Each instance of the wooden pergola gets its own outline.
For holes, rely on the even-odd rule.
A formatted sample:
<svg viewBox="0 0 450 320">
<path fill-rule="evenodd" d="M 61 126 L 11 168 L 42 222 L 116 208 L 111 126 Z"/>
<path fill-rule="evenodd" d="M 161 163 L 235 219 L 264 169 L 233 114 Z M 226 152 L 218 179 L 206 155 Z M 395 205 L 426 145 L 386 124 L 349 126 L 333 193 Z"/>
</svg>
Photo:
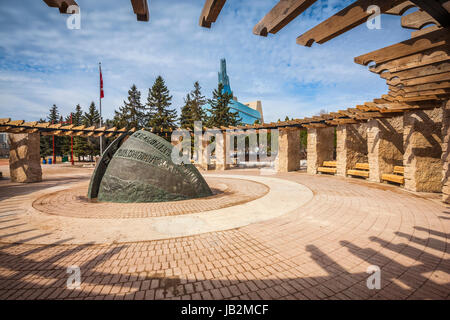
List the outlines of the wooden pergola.
<svg viewBox="0 0 450 320">
<path fill-rule="evenodd" d="M 316 128 L 363 122 L 376 118 L 391 117 L 410 110 L 434 108 L 437 101 L 447 100 L 450 96 L 450 64 L 449 60 L 450 36 L 450 1 L 428 0 L 397 1 L 393 0 L 358 0 L 318 25 L 297 37 L 296 42 L 301 45 L 310 47 L 314 42 L 322 44 L 366 22 L 373 14 L 366 9 L 372 5 L 379 6 L 381 14 L 402 16 L 401 27 L 416 30 L 411 33 L 411 39 L 356 57 L 353 61 L 362 65 L 373 64 L 369 67 L 370 71 L 378 74 L 385 79 L 389 89 L 387 93 L 381 97 L 354 107 L 314 117 L 266 124 L 236 127 L 237 129 L 260 128 L 297 127 Z M 253 34 L 261 36 L 277 33 L 317 1 L 315 0 L 281 0 L 253 27 Z M 227 0 L 206 0 L 199 21 L 200 26 L 208 28 L 217 20 Z M 403 16 L 406 11 L 415 7 L 420 10 Z"/>
</svg>

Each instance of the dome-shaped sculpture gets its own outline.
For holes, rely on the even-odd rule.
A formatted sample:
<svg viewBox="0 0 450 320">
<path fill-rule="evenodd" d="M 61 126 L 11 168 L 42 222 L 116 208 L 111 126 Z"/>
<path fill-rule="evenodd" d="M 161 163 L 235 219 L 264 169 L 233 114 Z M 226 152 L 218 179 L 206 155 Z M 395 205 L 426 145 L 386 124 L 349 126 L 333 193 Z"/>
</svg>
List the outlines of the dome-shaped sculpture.
<svg viewBox="0 0 450 320">
<path fill-rule="evenodd" d="M 144 130 L 140 130 L 131 136 L 117 149 L 117 144 L 114 151 L 114 145 L 111 146 L 113 156 L 108 162 L 108 149 L 95 171 L 104 171 L 103 175 L 94 173 L 89 192 L 89 198 L 98 198 L 99 201 L 128 203 L 143 202 L 160 202 L 182 200 L 203 197 L 212 195 L 210 188 L 195 166 L 191 164 L 174 164 L 171 158 L 173 146 L 162 138 Z"/>
</svg>

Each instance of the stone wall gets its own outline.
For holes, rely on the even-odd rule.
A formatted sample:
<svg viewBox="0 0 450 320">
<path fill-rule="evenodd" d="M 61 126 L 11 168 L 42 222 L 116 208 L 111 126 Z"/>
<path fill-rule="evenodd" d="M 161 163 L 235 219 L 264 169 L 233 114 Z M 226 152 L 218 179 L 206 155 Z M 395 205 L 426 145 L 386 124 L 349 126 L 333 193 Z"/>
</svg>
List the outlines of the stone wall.
<svg viewBox="0 0 450 320">
<path fill-rule="evenodd" d="M 450 142 L 450 100 L 443 103 L 443 118 L 442 135 L 443 139 L 442 148 L 442 158 L 441 158 L 443 166 L 443 173 L 442 171 L 443 179 L 443 187 L 442 191 L 443 195 L 443 201 L 450 204 L 450 150 L 449 146 Z"/>
<path fill-rule="evenodd" d="M 38 182 L 42 181 L 42 171 L 40 163 L 40 137 L 39 133 L 34 133 L 32 134 L 9 134 L 8 137 L 10 148 L 10 156 L 9 161 L 11 182 L 16 182 L 25 183 Z"/>
<path fill-rule="evenodd" d="M 276 164 L 277 172 L 284 172 L 295 171 L 300 169 L 300 129 L 296 128 L 283 128 L 279 130 L 278 153 Z"/>
<path fill-rule="evenodd" d="M 333 160 L 334 156 L 334 147 L 335 127 L 328 127 L 326 128 L 309 128 L 307 135 L 307 172 L 310 174 L 317 174 L 317 168 L 323 164 L 323 161 Z"/>
<path fill-rule="evenodd" d="M 368 144 L 368 159 L 370 170 L 369 181 L 380 182 L 382 174 L 387 173 L 392 173 L 395 166 L 403 166 L 403 116 L 395 116 L 397 117 L 374 119 L 368 122 L 367 138 Z"/>
<path fill-rule="evenodd" d="M 347 169 L 353 169 L 358 162 L 368 163 L 367 134 L 367 125 L 365 122 L 360 124 L 355 124 L 339 125 L 337 128 L 336 159 L 337 163 L 337 175 L 346 176 Z"/>
<path fill-rule="evenodd" d="M 409 111 L 404 113 L 404 131 L 403 136 L 404 152 L 403 163 L 405 167 L 405 188 L 412 191 L 425 192 L 441 192 L 442 188 L 442 127 L 443 111 L 440 104 L 437 108 L 425 110 Z"/>
</svg>

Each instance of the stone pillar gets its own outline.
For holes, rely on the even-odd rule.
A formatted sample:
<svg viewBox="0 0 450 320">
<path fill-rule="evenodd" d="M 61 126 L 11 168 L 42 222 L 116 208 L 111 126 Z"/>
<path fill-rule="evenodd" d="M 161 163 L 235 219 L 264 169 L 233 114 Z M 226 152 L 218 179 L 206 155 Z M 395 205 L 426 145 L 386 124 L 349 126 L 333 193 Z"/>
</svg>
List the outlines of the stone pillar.
<svg viewBox="0 0 450 320">
<path fill-rule="evenodd" d="M 278 153 L 278 158 L 276 167 L 278 172 L 286 172 L 295 171 L 300 169 L 300 128 L 279 128 Z"/>
<path fill-rule="evenodd" d="M 8 137 L 10 148 L 10 156 L 9 161 L 11 182 L 16 182 L 25 183 L 38 182 L 42 181 L 42 171 L 40 163 L 40 133 L 26 134 L 15 134 L 9 133 Z"/>
<path fill-rule="evenodd" d="M 443 125 L 442 136 L 443 140 L 442 147 L 442 158 L 441 158 L 443 166 L 443 187 L 442 191 L 443 195 L 443 201 L 450 204 L 450 146 L 449 148 L 450 142 L 450 100 L 448 100 L 443 103 Z"/>
<path fill-rule="evenodd" d="M 369 180 L 375 182 L 381 182 L 381 176 L 385 173 L 392 173 L 395 166 L 403 166 L 403 116 L 396 116 L 398 117 L 376 119 L 370 120 L 368 123 L 367 135 L 368 147 L 368 160 L 370 169 Z"/>
<path fill-rule="evenodd" d="M 346 176 L 347 170 L 355 167 L 356 163 L 362 162 L 363 163 L 367 163 L 368 159 L 367 138 L 367 123 L 361 123 L 359 124 L 353 124 L 339 125 L 337 128 L 336 159 L 337 163 L 337 175 L 342 176 Z"/>
<path fill-rule="evenodd" d="M 208 154 L 208 139 L 202 138 L 198 145 L 199 146 L 198 155 L 198 160 L 197 167 L 200 169 L 207 171 L 209 167 L 210 158 Z"/>
<path fill-rule="evenodd" d="M 442 125 L 443 113 L 442 108 L 434 108 L 436 109 L 425 110 L 409 111 L 404 113 L 404 132 L 403 136 L 404 148 L 404 156 L 403 161 L 405 168 L 405 188 L 412 191 L 425 192 L 441 192 L 442 188 Z"/>
<path fill-rule="evenodd" d="M 221 171 L 230 169 L 230 165 L 231 165 L 228 153 L 229 152 L 228 148 L 230 147 L 230 143 L 226 141 L 231 138 L 230 135 L 225 132 L 223 132 L 216 135 L 216 144 L 215 148 L 216 160 L 216 166 L 215 170 Z"/>
<path fill-rule="evenodd" d="M 325 128 L 308 128 L 307 135 L 307 173 L 312 174 L 317 174 L 317 168 L 323 164 L 323 161 L 329 161 L 334 159 L 334 147 L 335 127 L 327 127 Z"/>
</svg>

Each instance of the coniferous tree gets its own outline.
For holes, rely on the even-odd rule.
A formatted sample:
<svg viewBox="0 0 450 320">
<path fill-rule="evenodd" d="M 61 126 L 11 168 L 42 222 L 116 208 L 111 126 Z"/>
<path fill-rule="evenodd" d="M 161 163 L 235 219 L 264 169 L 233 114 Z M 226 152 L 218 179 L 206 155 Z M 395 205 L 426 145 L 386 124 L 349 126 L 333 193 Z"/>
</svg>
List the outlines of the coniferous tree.
<svg viewBox="0 0 450 320">
<path fill-rule="evenodd" d="M 155 81 L 152 87 L 149 91 L 147 102 L 148 112 L 148 126 L 152 128 L 157 132 L 161 132 L 161 130 L 165 130 L 172 129 L 176 128 L 177 114 L 175 109 L 170 109 L 172 97 L 170 94 L 165 82 L 161 76 L 158 76 Z"/>
<path fill-rule="evenodd" d="M 44 158 L 45 158 L 49 156 L 52 154 L 52 148 L 50 139 L 48 139 L 52 137 L 48 136 L 40 135 L 40 156 Z M 42 123 L 48 122 L 46 120 L 42 119 L 41 119 L 37 122 Z"/>
<path fill-rule="evenodd" d="M 80 161 L 80 157 L 88 155 L 88 149 L 87 138 L 78 136 L 76 136 L 73 141 L 74 145 L 73 147 L 74 151 L 74 156 L 78 157 L 78 161 Z M 75 109 L 75 111 L 72 115 L 72 124 L 75 126 L 79 126 L 83 125 L 83 112 L 80 105 L 78 104 Z"/>
<path fill-rule="evenodd" d="M 192 102 L 190 96 L 190 94 L 187 94 L 185 99 L 184 97 L 184 105 L 181 109 L 180 122 L 180 127 L 183 128 L 191 128 L 192 120 L 193 116 L 192 115 Z"/>
<path fill-rule="evenodd" d="M 90 105 L 87 113 L 86 111 L 83 116 L 82 122 L 86 127 L 99 126 L 100 122 L 100 115 L 93 101 Z M 91 162 L 93 159 L 93 157 L 99 154 L 99 139 L 94 137 L 88 137 L 86 143 L 87 141 L 86 150 L 87 154 L 91 157 Z"/>
<path fill-rule="evenodd" d="M 185 104 L 182 110 L 180 120 L 181 127 L 185 128 L 189 128 L 194 129 L 194 121 L 205 121 L 206 115 L 203 107 L 207 101 L 205 97 L 201 94 L 201 86 L 197 80 L 194 84 L 194 89 L 186 96 L 185 100 Z"/>
<path fill-rule="evenodd" d="M 48 155 L 53 155 L 53 138 L 54 140 L 54 144 L 55 154 L 56 156 L 61 155 L 61 147 L 62 137 L 56 136 L 47 136 L 43 138 L 47 140 L 46 144 L 48 144 L 50 149 L 50 154 Z M 49 109 L 49 114 L 47 118 L 48 122 L 52 124 L 57 124 L 60 122 L 61 118 L 58 108 L 54 103 L 50 110 Z"/>
<path fill-rule="evenodd" d="M 140 129 L 144 127 L 146 123 L 145 110 L 145 106 L 141 102 L 141 93 L 133 83 L 131 88 L 128 92 L 128 102 L 124 101 L 124 106 L 119 107 L 119 111 L 115 111 L 115 115 L 113 121 L 113 125 L 119 128 L 125 128 L 129 129 L 133 128 Z"/>
<path fill-rule="evenodd" d="M 229 105 L 232 98 L 233 98 L 231 94 L 224 92 L 222 83 L 219 83 L 218 88 L 213 90 L 213 98 L 208 100 L 210 107 L 208 110 L 209 114 L 207 118 L 207 126 L 210 127 L 233 126 L 239 125 L 242 121 L 239 116 L 238 112 L 231 112 Z"/>
</svg>

